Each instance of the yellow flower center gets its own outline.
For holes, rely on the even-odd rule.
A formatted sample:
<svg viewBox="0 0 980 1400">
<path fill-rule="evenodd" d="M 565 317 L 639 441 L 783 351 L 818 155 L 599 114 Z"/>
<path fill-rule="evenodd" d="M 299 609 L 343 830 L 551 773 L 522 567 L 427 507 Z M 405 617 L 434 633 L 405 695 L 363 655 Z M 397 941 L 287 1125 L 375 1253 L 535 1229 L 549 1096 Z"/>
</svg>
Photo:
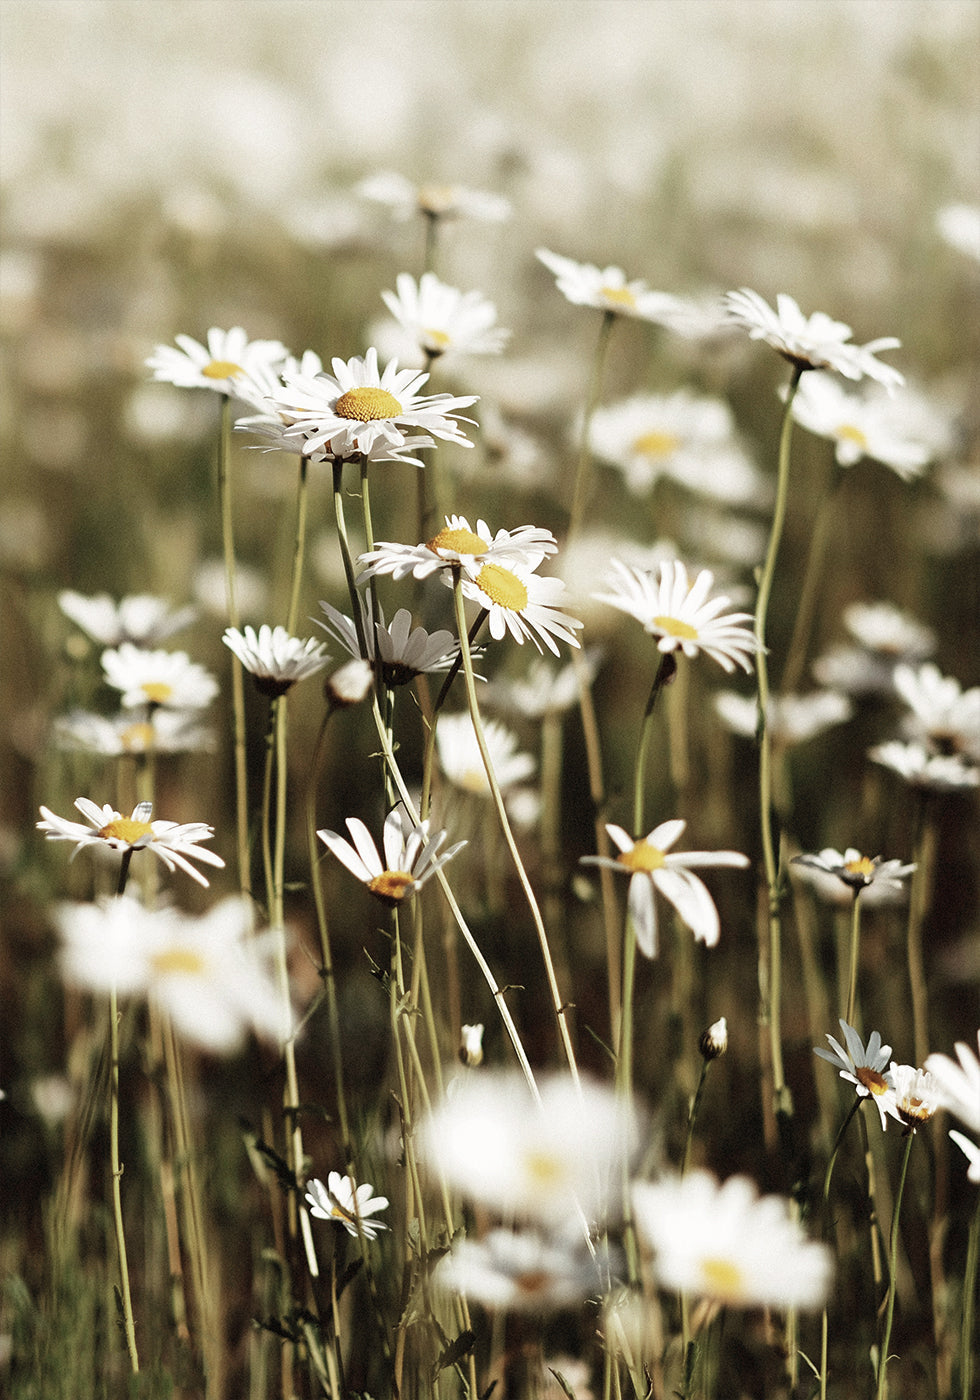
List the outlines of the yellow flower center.
<svg viewBox="0 0 980 1400">
<path fill-rule="evenodd" d="M 683 640 L 697 641 L 699 636 L 697 629 L 690 624 L 679 619 L 665 615 L 659 615 L 652 618 L 651 628 L 667 635 Z"/>
<path fill-rule="evenodd" d="M 554 1155 L 544 1151 L 530 1151 L 525 1159 L 525 1165 L 528 1176 L 535 1185 L 550 1188 L 558 1186 L 564 1178 L 563 1164 Z"/>
<path fill-rule="evenodd" d="M 876 868 L 875 859 L 863 856 L 844 863 L 844 871 L 851 875 L 869 879 L 874 876 Z"/>
<path fill-rule="evenodd" d="M 850 442 L 856 445 L 863 450 L 867 449 L 868 444 L 866 436 L 860 429 L 853 425 L 847 424 L 843 424 L 838 427 L 835 432 L 835 436 L 840 440 Z"/>
<path fill-rule="evenodd" d="M 420 210 L 424 213 L 435 216 L 444 215 L 451 212 L 456 202 L 456 189 L 450 185 L 429 185 L 421 188 L 418 194 L 418 203 Z"/>
<path fill-rule="evenodd" d="M 424 344 L 431 354 L 442 354 L 449 346 L 452 339 L 447 332 L 436 329 L 423 328 L 421 332 Z"/>
<path fill-rule="evenodd" d="M 149 703 L 154 704 L 164 704 L 173 696 L 173 688 L 170 684 L 163 682 L 145 682 L 141 687 Z"/>
<path fill-rule="evenodd" d="M 152 962 L 155 971 L 162 975 L 177 975 L 200 976 L 205 973 L 207 966 L 206 961 L 198 951 L 184 947 L 173 947 L 164 950 L 154 956 Z"/>
<path fill-rule="evenodd" d="M 387 390 L 373 386 L 362 386 L 350 390 L 339 397 L 334 406 L 334 413 L 340 417 L 363 422 L 392 419 L 402 414 L 402 404 Z"/>
<path fill-rule="evenodd" d="M 654 459 L 663 459 L 672 455 L 678 449 L 681 440 L 676 434 L 655 430 L 640 435 L 633 443 L 633 449 L 636 454 Z"/>
<path fill-rule="evenodd" d="M 481 569 L 475 581 L 494 604 L 516 612 L 522 612 L 528 604 L 528 592 L 524 583 L 509 570 L 499 565 L 486 564 Z"/>
<path fill-rule="evenodd" d="M 203 377 L 216 380 L 223 380 L 244 372 L 243 368 L 235 362 L 220 360 L 215 360 L 208 363 L 201 371 Z"/>
<path fill-rule="evenodd" d="M 139 821 L 128 818 L 118 818 L 99 830 L 97 834 L 105 840 L 117 840 L 134 845 L 147 836 L 152 834 L 152 823 Z"/>
<path fill-rule="evenodd" d="M 607 301 L 614 304 L 631 308 L 636 308 L 636 298 L 628 287 L 612 287 L 604 286 L 600 289 L 602 297 Z"/>
<path fill-rule="evenodd" d="M 708 1257 L 701 1262 L 701 1272 L 705 1285 L 705 1291 L 714 1296 L 737 1301 L 745 1293 L 741 1272 L 729 1259 Z"/>
<path fill-rule="evenodd" d="M 470 530 L 445 528 L 427 542 L 426 547 L 433 552 L 450 551 L 462 555 L 478 555 L 484 553 L 489 547 L 489 542 Z"/>
<path fill-rule="evenodd" d="M 120 737 L 123 748 L 128 752 L 142 753 L 152 749 L 155 744 L 155 731 L 152 724 L 145 721 L 128 726 L 122 733 Z"/>
<path fill-rule="evenodd" d="M 402 901 L 407 895 L 411 893 L 415 883 L 413 876 L 408 872 L 386 870 L 370 881 L 367 887 L 378 898 L 390 904 L 396 904 Z"/>
<path fill-rule="evenodd" d="M 629 851 L 621 852 L 617 857 L 617 861 L 632 871 L 649 872 L 662 868 L 665 862 L 665 854 L 662 850 L 651 845 L 644 839 L 636 842 Z"/>
<path fill-rule="evenodd" d="M 888 1090 L 888 1085 L 884 1077 L 878 1072 L 867 1066 L 855 1067 L 855 1077 L 858 1081 L 870 1094 L 877 1095 L 883 1094 Z"/>
</svg>

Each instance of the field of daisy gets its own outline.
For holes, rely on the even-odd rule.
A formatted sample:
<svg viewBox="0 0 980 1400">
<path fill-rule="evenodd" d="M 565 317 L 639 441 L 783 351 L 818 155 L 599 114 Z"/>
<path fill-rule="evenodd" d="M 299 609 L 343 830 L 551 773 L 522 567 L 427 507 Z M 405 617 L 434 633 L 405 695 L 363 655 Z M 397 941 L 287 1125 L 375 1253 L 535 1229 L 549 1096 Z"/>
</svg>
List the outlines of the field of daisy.
<svg viewBox="0 0 980 1400">
<path fill-rule="evenodd" d="M 14 1400 L 485 1400 L 971 1400 L 980 1381 L 976 1308 L 980 1250 L 980 317 L 980 7 L 972 0 L 248 0 L 5 0 L 0 17 L 0 573 L 0 1392 Z"/>
</svg>

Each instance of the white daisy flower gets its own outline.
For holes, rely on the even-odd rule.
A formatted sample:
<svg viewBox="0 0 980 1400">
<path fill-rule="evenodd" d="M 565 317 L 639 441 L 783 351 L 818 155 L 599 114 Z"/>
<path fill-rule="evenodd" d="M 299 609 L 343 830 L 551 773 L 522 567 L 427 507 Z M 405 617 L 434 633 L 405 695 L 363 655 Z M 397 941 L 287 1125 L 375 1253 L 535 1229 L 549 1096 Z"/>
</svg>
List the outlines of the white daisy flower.
<svg viewBox="0 0 980 1400">
<path fill-rule="evenodd" d="M 536 251 L 536 256 L 555 276 L 558 289 L 573 304 L 586 306 L 615 314 L 662 324 L 670 324 L 670 317 L 680 317 L 685 306 L 679 299 L 666 293 L 650 290 L 643 280 L 628 281 L 622 269 L 614 266 L 600 269 L 594 265 L 581 263 L 541 248 Z"/>
<path fill-rule="evenodd" d="M 632 1189 L 634 1220 L 641 1239 L 653 1253 L 652 1270 L 659 1286 L 734 1307 L 818 1308 L 825 1302 L 832 1277 L 832 1255 L 825 1245 L 808 1239 L 792 1213 L 789 1200 L 775 1196 L 759 1197 L 756 1185 L 744 1176 L 733 1176 L 721 1184 L 708 1172 L 698 1171 L 652 1183 L 634 1182 Z"/>
<path fill-rule="evenodd" d="M 146 996 L 170 1016 L 178 1033 L 213 1053 L 231 1053 L 239 1048 L 248 1030 L 277 1041 L 290 1031 L 265 940 L 254 936 L 250 902 L 234 897 L 223 900 L 204 916 L 184 915 L 170 908 L 146 909 L 132 896 L 122 895 L 98 904 L 63 904 L 55 910 L 55 920 L 62 938 L 61 964 L 66 981 L 106 994 L 114 987 L 121 996 Z"/>
<path fill-rule="evenodd" d="M 378 665 L 383 683 L 390 688 L 410 683 L 418 674 L 438 674 L 449 670 L 459 657 L 459 643 L 449 630 L 440 630 L 430 633 L 420 626 L 413 627 L 412 613 L 403 608 L 395 613 L 390 624 L 386 624 L 383 611 L 378 604 L 378 620 L 371 626 L 372 607 L 370 594 L 359 598 L 368 660 Z M 320 606 L 326 616 L 326 622 L 312 621 L 329 633 L 350 656 L 360 658 L 360 646 L 354 620 L 321 599 Z"/>
<path fill-rule="evenodd" d="M 767 714 L 767 727 L 776 742 L 787 745 L 802 743 L 851 718 L 854 706 L 847 696 L 837 691 L 824 690 L 805 695 L 788 694 L 771 697 Z M 713 702 L 716 711 L 723 722 L 733 733 L 749 739 L 755 736 L 758 724 L 758 703 L 756 697 L 743 695 L 727 690 L 714 693 Z"/>
<path fill-rule="evenodd" d="M 691 584 L 684 564 L 675 560 L 664 561 L 660 566 L 658 583 L 647 571 L 631 567 L 614 558 L 610 563 L 615 575 L 610 582 L 611 592 L 593 594 L 595 598 L 637 618 L 648 633 L 658 638 L 658 649 L 664 653 L 681 650 L 692 659 L 702 650 L 730 673 L 737 665 L 749 673 L 752 667 L 751 658 L 759 648 L 754 633 L 741 624 L 753 621 L 749 613 L 721 615 L 731 600 L 726 594 L 708 599 L 714 577 L 710 571 L 702 570 Z"/>
<path fill-rule="evenodd" d="M 922 1125 L 930 1120 L 943 1105 L 940 1087 L 931 1072 L 908 1065 L 892 1062 L 890 1068 L 891 1090 L 895 1116 L 906 1125 L 906 1132 L 914 1132 Z"/>
<path fill-rule="evenodd" d="M 975 1133 L 980 1133 L 980 1057 L 964 1042 L 957 1042 L 955 1046 L 957 1061 L 942 1053 L 931 1053 L 926 1060 L 924 1068 L 931 1074 L 942 1107 L 955 1115 Z M 980 1049 L 980 1030 L 977 1034 L 978 1051 Z"/>
<path fill-rule="evenodd" d="M 420 350 L 432 358 L 448 355 L 481 354 L 500 354 L 511 332 L 496 326 L 497 308 L 478 291 L 463 292 L 442 282 L 431 272 L 424 272 L 417 283 L 411 275 L 402 272 L 396 279 L 397 292 L 385 291 L 380 294 L 391 314 Z"/>
<path fill-rule="evenodd" d="M 463 1024 L 460 1030 L 459 1056 L 460 1062 L 469 1068 L 477 1067 L 482 1063 L 484 1055 L 483 1044 L 484 1027 L 483 1023 Z"/>
<path fill-rule="evenodd" d="M 54 725 L 54 741 L 63 750 L 113 757 L 126 755 L 213 752 L 218 745 L 214 730 L 200 724 L 197 713 L 155 708 L 147 717 L 135 720 L 131 712 L 123 712 L 111 717 L 83 710 L 74 711 L 57 719 Z"/>
<path fill-rule="evenodd" d="M 380 1232 L 389 1228 L 383 1221 L 368 1218 L 389 1207 L 389 1201 L 385 1196 L 373 1197 L 373 1185 L 365 1182 L 354 1189 L 349 1176 L 330 1171 L 326 1187 L 319 1178 L 310 1178 L 306 1197 L 312 1217 L 340 1223 L 353 1238 L 362 1235 L 369 1240 L 374 1240 Z"/>
<path fill-rule="evenodd" d="M 784 294 L 777 296 L 777 308 L 774 312 L 760 295 L 749 288 L 726 293 L 724 300 L 725 309 L 733 322 L 747 330 L 751 338 L 764 340 L 793 364 L 803 369 L 826 369 L 835 371 L 852 380 L 875 379 L 891 390 L 904 383 L 904 377 L 892 367 L 876 359 L 877 351 L 899 348 L 901 342 L 893 337 L 880 338 L 863 346 L 850 343 L 851 327 L 819 312 L 805 318 L 794 298 Z"/>
<path fill-rule="evenodd" d="M 346 823 L 352 843 L 330 830 L 319 830 L 317 834 L 334 856 L 381 901 L 393 907 L 414 894 L 467 843 L 463 840 L 440 854 L 439 850 L 446 838 L 446 831 L 437 831 L 430 836 L 430 824 L 427 819 L 417 826 L 400 805 L 386 816 L 383 832 L 384 862 L 366 825 L 359 818 L 347 818 Z"/>
<path fill-rule="evenodd" d="M 74 805 L 88 820 L 89 826 L 59 817 L 42 805 L 40 810 L 44 820 L 37 823 L 37 829 L 45 832 L 48 840 L 67 840 L 76 843 L 71 859 L 83 848 L 90 847 L 101 853 L 121 854 L 149 848 L 171 872 L 178 867 L 203 886 L 208 887 L 208 881 L 189 861 L 193 859 L 218 868 L 224 868 L 224 860 L 211 850 L 200 847 L 199 842 L 213 839 L 214 829 L 203 823 L 178 823 L 151 819 L 152 802 L 140 802 L 128 819 L 108 805 L 100 807 L 89 799 L 79 797 Z"/>
<path fill-rule="evenodd" d="M 881 884 L 895 888 L 901 888 L 903 880 L 916 869 L 915 863 L 904 865 L 897 859 L 885 861 L 879 856 L 872 858 L 863 855 L 854 848 L 848 848 L 843 854 L 831 848 L 825 848 L 817 854 L 805 853 L 792 858 L 792 864 L 808 866 L 835 876 L 856 894 L 873 884 Z"/>
<path fill-rule="evenodd" d="M 936 213 L 936 226 L 943 239 L 954 249 L 980 262 L 980 206 L 959 203 L 944 206 Z"/>
<path fill-rule="evenodd" d="M 831 376 L 822 372 L 804 375 L 793 401 L 792 413 L 795 420 L 810 432 L 835 442 L 836 461 L 843 467 L 850 467 L 868 457 L 893 469 L 906 482 L 919 476 L 936 456 L 949 446 L 949 428 L 924 400 L 908 391 L 896 399 L 878 390 L 850 391 Z"/>
<path fill-rule="evenodd" d="M 143 650 L 129 642 L 122 642 L 119 647 L 102 652 L 101 663 L 107 684 L 122 692 L 121 703 L 125 709 L 146 705 L 183 710 L 193 710 L 205 708 L 218 693 L 218 684 L 204 667 L 191 661 L 184 651 Z"/>
<path fill-rule="evenodd" d="M 250 625 L 242 630 L 228 627 L 225 631 L 222 640 L 237 657 L 245 669 L 254 677 L 257 689 L 263 694 L 272 697 L 283 695 L 297 682 L 321 672 L 329 662 L 326 645 L 312 639 L 302 640 L 290 635 L 281 625 L 273 628 L 263 624 L 257 633 Z"/>
<path fill-rule="evenodd" d="M 938 667 L 929 662 L 916 668 L 901 663 L 895 668 L 893 679 L 895 690 L 912 712 L 904 726 L 907 737 L 914 741 L 924 742 L 941 754 L 959 754 L 980 762 L 980 686 L 964 691 L 956 678 L 943 676 Z"/>
<path fill-rule="evenodd" d="M 814 1053 L 838 1069 L 840 1077 L 854 1085 L 859 1098 L 870 1097 L 878 1111 L 883 1131 L 887 1126 L 887 1115 L 896 1116 L 891 1092 L 892 1084 L 890 1076 L 885 1069 L 891 1053 L 891 1046 L 882 1044 L 878 1030 L 872 1032 L 866 1047 L 855 1029 L 841 1018 L 839 1023 L 843 1034 L 844 1046 L 828 1033 L 826 1037 L 832 1047 L 832 1052 L 820 1047 L 814 1047 Z"/>
<path fill-rule="evenodd" d="M 373 668 L 369 662 L 360 658 L 354 658 L 336 670 L 325 684 L 325 692 L 331 703 L 338 707 L 345 707 L 357 704 L 364 700 L 371 691 L 374 681 Z"/>
<path fill-rule="evenodd" d="M 186 607 L 172 611 L 168 601 L 152 595 L 129 595 L 117 602 L 105 593 L 87 597 L 72 590 L 64 590 L 57 596 L 61 611 L 95 641 L 106 647 L 116 646 L 125 641 L 151 647 L 192 623 L 197 615 L 194 607 Z"/>
<path fill-rule="evenodd" d="M 462 1239 L 454 1244 L 449 1254 L 440 1261 L 432 1275 L 432 1285 L 453 1295 L 461 1295 L 490 1309 L 526 1313 L 544 1313 L 579 1307 L 583 1300 L 600 1287 L 600 1278 L 595 1263 L 582 1245 L 549 1241 L 530 1231 L 519 1232 L 498 1228 L 490 1231 L 480 1240 Z"/>
<path fill-rule="evenodd" d="M 202 387 L 226 394 L 236 394 L 236 377 L 241 374 L 252 375 L 267 369 L 274 369 L 286 361 L 288 351 L 279 341 L 267 340 L 249 341 L 245 331 L 239 326 L 226 331 L 214 327 L 208 331 L 206 347 L 185 334 L 174 337 L 179 349 L 159 344 L 145 363 L 152 370 L 154 379 L 165 381 L 180 387 Z"/>
<path fill-rule="evenodd" d="M 495 707 L 505 709 L 528 718 L 539 718 L 572 708 L 579 700 L 579 679 L 576 665 L 568 664 L 558 668 L 543 656 L 532 660 L 524 676 L 495 678 L 490 687 L 490 701 Z M 600 665 L 601 655 L 597 649 L 587 649 L 584 656 L 584 674 L 590 684 Z"/>
<path fill-rule="evenodd" d="M 484 796 L 490 796 L 490 787 L 469 713 L 440 715 L 436 730 L 436 743 L 441 769 L 449 781 L 465 791 Z M 497 721 L 489 720 L 484 722 L 484 734 L 497 782 L 502 792 L 528 779 L 535 770 L 535 760 L 530 754 L 517 752 L 519 742 L 516 734 Z"/>
<path fill-rule="evenodd" d="M 897 773 L 912 786 L 939 791 L 962 791 L 980 786 L 980 765 L 972 763 L 962 754 L 932 754 L 921 744 L 889 741 L 869 749 L 868 755 L 871 760 Z"/>
<path fill-rule="evenodd" d="M 655 891 L 659 891 L 674 907 L 682 920 L 694 933 L 696 940 L 715 947 L 721 934 L 718 912 L 707 889 L 691 868 L 711 866 L 745 868 L 750 864 L 745 855 L 731 851 L 670 853 L 669 849 L 684 831 L 686 824 L 683 819 L 673 819 L 660 824 L 645 837 L 635 840 L 619 825 L 606 824 L 606 831 L 620 853 L 617 857 L 585 856 L 582 863 L 597 864 L 631 876 L 628 897 L 629 914 L 635 929 L 638 948 L 649 958 L 657 957 L 658 937 Z"/>
<path fill-rule="evenodd" d="M 416 186 L 399 174 L 392 172 L 380 172 L 360 182 L 356 190 L 362 197 L 387 206 L 396 218 L 406 220 L 419 213 L 433 219 L 469 218 L 484 222 L 500 222 L 510 218 L 512 211 L 509 201 L 499 195 L 471 189 L 459 184 L 441 184 L 434 182 Z"/>
<path fill-rule="evenodd" d="M 813 663 L 813 673 L 820 684 L 854 694 L 892 694 L 895 667 L 900 661 L 912 662 L 924 659 L 936 648 L 936 636 L 932 629 L 888 602 L 856 602 L 845 608 L 842 621 L 859 646 L 839 645 L 831 648 Z"/>
<path fill-rule="evenodd" d="M 555 638 L 574 647 L 581 646 L 574 632 L 583 624 L 557 607 L 566 592 L 561 578 L 540 576 L 517 565 L 510 566 L 488 560 L 471 576 L 464 574 L 461 581 L 463 595 L 487 611 L 489 631 L 494 640 L 501 640 L 508 632 L 520 644 L 526 637 L 541 651 L 541 642 L 555 655 L 560 655 Z"/>
<path fill-rule="evenodd" d="M 484 520 L 478 520 L 476 530 L 472 530 L 465 516 L 445 516 L 446 526 L 427 542 L 412 546 L 391 542 L 380 542 L 374 550 L 359 556 L 358 564 L 363 566 L 357 583 L 378 575 L 390 575 L 397 580 L 410 576 L 420 580 L 443 571 L 451 587 L 451 570 L 458 567 L 473 575 L 487 562 L 534 571 L 547 556 L 556 553 L 557 543 L 551 531 L 533 526 L 520 526 L 511 532 L 502 528 L 493 535 Z"/>
</svg>

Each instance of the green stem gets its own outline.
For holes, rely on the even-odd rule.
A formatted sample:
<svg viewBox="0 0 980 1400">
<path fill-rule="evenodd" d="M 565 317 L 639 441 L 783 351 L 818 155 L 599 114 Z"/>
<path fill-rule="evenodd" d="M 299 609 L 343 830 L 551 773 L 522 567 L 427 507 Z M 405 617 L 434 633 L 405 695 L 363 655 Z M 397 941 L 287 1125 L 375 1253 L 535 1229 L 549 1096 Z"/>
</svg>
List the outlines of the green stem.
<svg viewBox="0 0 980 1400">
<path fill-rule="evenodd" d="M 664 686 L 672 680 L 677 670 L 676 658 L 672 652 L 666 652 L 661 655 L 659 664 L 644 712 L 634 776 L 633 837 L 638 840 L 643 836 L 645 825 L 645 779 L 649 742 L 652 729 L 652 720 L 657 700 Z"/>
<path fill-rule="evenodd" d="M 785 694 L 796 691 L 801 679 L 813 626 L 822 575 L 822 566 L 828 540 L 838 490 L 844 478 L 845 469 L 834 461 L 829 488 L 824 492 L 812 530 L 808 555 L 792 632 L 780 681 L 780 693 Z"/>
<path fill-rule="evenodd" d="M 978 1191 L 976 1204 L 970 1226 L 964 1275 L 964 1284 L 961 1327 L 960 1359 L 962 1400 L 971 1400 L 973 1389 L 974 1354 L 972 1341 L 976 1306 L 978 1263 L 980 1259 L 980 1191 Z"/>
<path fill-rule="evenodd" d="M 333 458 L 333 495 L 336 527 L 352 610 L 352 616 L 357 637 L 360 654 L 364 659 L 369 659 L 373 654 L 373 648 L 369 650 L 366 642 L 360 598 L 356 585 L 352 557 L 346 525 L 342 486 L 343 458 Z"/>
<path fill-rule="evenodd" d="M 900 1211 L 914 1132 L 908 1129 L 906 1145 L 897 1192 L 894 1204 L 890 1240 L 889 1263 L 889 1283 L 885 1319 L 878 1362 L 876 1400 L 886 1400 L 888 1391 L 887 1380 L 887 1366 L 893 1319 L 897 1280 Z"/>
<path fill-rule="evenodd" d="M 130 1285 L 121 1195 L 121 1179 L 123 1171 L 119 1149 L 119 1092 L 120 1070 L 119 1015 L 115 986 L 110 991 L 109 1017 L 110 1023 L 110 1155 L 114 1221 L 121 1282 L 121 1295 L 125 1334 L 131 1369 L 134 1374 L 140 1372 Z"/>
<path fill-rule="evenodd" d="M 928 986 L 922 948 L 922 933 L 932 894 L 937 844 L 937 828 L 930 809 L 929 793 L 923 792 L 920 798 L 917 824 L 918 830 L 914 855 L 915 867 L 911 882 L 907 936 L 907 953 L 913 1016 L 915 1063 L 922 1066 L 929 1052 L 928 1009 Z"/>
<path fill-rule="evenodd" d="M 243 895 L 251 896 L 251 879 L 248 830 L 247 762 L 243 667 L 238 657 L 231 652 L 231 667 L 236 805 L 236 822 L 239 887 Z M 241 626 L 236 593 L 236 567 L 233 522 L 231 466 L 231 396 L 224 394 L 222 400 L 218 470 L 219 505 L 221 518 L 228 624 L 237 630 Z"/>
<path fill-rule="evenodd" d="M 590 443 L 590 429 L 591 421 L 600 398 L 603 369 L 612 328 L 617 318 L 615 312 L 605 311 L 602 318 L 587 392 L 581 439 L 567 539 L 571 541 L 577 536 L 583 520 L 589 492 L 592 458 Z"/>
<path fill-rule="evenodd" d="M 305 550 L 308 508 L 308 484 L 307 479 L 308 459 L 301 454 L 297 492 L 297 519 L 293 553 L 291 586 L 289 608 L 286 624 L 286 630 L 290 635 L 294 635 L 298 619 L 299 605 Z"/>
<path fill-rule="evenodd" d="M 850 945 L 848 992 L 845 1020 L 849 1026 L 853 1026 L 855 1010 L 860 938 L 860 887 L 856 887 L 853 892 Z"/>
</svg>

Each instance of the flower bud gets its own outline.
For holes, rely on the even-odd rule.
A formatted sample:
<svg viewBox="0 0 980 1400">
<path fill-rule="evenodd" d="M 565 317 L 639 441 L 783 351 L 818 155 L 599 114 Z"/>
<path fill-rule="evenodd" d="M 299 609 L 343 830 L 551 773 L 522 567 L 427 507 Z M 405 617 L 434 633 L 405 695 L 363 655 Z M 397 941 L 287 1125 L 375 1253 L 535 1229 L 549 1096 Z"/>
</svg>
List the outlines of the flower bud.
<svg viewBox="0 0 980 1400">
<path fill-rule="evenodd" d="M 710 1061 L 721 1056 L 726 1052 L 728 1046 L 727 1019 L 722 1017 L 706 1029 L 699 1038 L 699 1050 L 705 1061 Z"/>
<path fill-rule="evenodd" d="M 472 1068 L 477 1066 L 483 1061 L 483 1049 L 482 1040 L 484 1029 L 482 1022 L 474 1025 L 462 1025 L 459 1049 L 459 1060 L 465 1065 Z"/>
</svg>

